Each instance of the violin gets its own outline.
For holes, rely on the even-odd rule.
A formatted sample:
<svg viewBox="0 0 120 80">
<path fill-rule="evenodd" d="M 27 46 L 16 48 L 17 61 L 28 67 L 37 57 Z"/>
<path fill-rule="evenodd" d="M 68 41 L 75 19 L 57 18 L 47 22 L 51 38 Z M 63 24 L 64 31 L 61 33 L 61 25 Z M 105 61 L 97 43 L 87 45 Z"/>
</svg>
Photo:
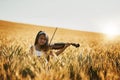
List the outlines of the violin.
<svg viewBox="0 0 120 80">
<path fill-rule="evenodd" d="M 55 43 L 51 45 L 50 46 L 51 49 L 55 49 L 55 50 L 64 48 L 67 43 L 61 43 L 63 42 L 59 43 Z M 81 45 L 80 44 L 72 43 L 68 43 L 71 45 L 77 48 Z"/>
<path fill-rule="evenodd" d="M 65 47 L 66 44 L 69 44 L 77 48 L 81 45 L 80 44 L 72 43 L 66 43 L 60 42 L 62 43 L 55 43 L 51 45 L 48 46 L 52 49 L 57 49 L 55 50 L 60 49 L 61 49 Z M 58 28 L 56 26 L 56 28 L 53 34 L 49 44 L 51 43 L 54 36 Z"/>
</svg>

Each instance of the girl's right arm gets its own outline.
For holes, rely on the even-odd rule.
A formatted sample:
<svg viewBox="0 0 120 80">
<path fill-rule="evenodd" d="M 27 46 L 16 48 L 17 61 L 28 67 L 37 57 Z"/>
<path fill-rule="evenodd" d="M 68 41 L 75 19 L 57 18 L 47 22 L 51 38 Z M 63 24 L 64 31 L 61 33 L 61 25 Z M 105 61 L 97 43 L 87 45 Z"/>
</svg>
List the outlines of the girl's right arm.
<svg viewBox="0 0 120 80">
<path fill-rule="evenodd" d="M 32 45 L 30 48 L 30 53 L 33 54 L 35 53 L 35 47 Z"/>
</svg>

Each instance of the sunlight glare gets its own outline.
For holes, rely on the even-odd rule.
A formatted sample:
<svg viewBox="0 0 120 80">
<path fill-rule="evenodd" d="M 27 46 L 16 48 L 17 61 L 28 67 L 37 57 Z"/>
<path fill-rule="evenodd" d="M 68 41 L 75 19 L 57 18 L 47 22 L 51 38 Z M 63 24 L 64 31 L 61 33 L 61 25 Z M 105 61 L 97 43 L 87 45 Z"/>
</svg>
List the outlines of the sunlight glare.
<svg viewBox="0 0 120 80">
<path fill-rule="evenodd" d="M 118 28 L 116 24 L 110 23 L 106 25 L 104 25 L 103 32 L 104 33 L 105 33 L 108 38 L 112 38 L 116 37 L 119 33 L 118 32 Z"/>
</svg>

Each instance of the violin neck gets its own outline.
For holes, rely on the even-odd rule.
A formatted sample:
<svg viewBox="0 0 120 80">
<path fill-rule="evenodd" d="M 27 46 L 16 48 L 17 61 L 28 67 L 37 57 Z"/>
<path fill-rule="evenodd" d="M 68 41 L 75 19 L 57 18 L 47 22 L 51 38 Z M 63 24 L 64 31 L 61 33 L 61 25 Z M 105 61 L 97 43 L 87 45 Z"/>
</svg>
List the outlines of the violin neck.
<svg viewBox="0 0 120 80">
<path fill-rule="evenodd" d="M 63 47 L 67 44 L 65 43 L 55 43 L 52 45 L 50 45 L 51 49 L 60 49 L 65 48 Z M 80 46 L 79 44 L 73 43 L 69 43 L 73 46 L 76 47 L 76 48 Z"/>
</svg>

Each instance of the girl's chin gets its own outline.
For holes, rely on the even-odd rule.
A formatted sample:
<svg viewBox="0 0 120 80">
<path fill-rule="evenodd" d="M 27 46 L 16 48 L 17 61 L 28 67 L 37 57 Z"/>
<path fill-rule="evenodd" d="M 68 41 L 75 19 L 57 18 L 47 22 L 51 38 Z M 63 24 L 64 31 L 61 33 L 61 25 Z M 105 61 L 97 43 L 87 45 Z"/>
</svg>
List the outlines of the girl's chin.
<svg viewBox="0 0 120 80">
<path fill-rule="evenodd" d="M 45 44 L 40 44 L 42 46 Z"/>
</svg>

